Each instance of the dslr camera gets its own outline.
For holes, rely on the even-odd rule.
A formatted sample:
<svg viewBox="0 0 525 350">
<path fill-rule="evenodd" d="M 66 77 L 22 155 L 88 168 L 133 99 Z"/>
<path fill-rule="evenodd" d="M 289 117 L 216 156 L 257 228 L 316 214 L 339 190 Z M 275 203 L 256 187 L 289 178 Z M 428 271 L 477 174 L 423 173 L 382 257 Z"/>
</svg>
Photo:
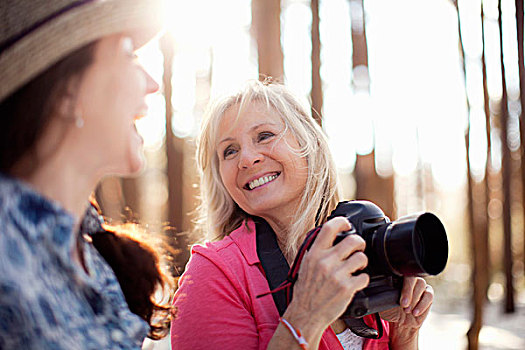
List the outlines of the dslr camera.
<svg viewBox="0 0 525 350">
<path fill-rule="evenodd" d="M 341 201 L 328 219 L 339 216 L 345 216 L 352 224 L 352 229 L 339 234 L 334 242 L 336 244 L 349 234 L 359 234 L 366 242 L 365 253 L 368 259 L 368 266 L 361 272 L 366 272 L 370 277 L 369 285 L 364 289 L 356 293 L 353 300 L 341 318 L 345 320 L 350 318 L 354 319 L 399 306 L 399 302 L 404 276 L 415 276 L 436 275 L 443 271 L 448 259 L 448 241 L 444 226 L 436 216 L 429 212 L 405 216 L 391 222 L 379 207 L 371 201 Z"/>
</svg>

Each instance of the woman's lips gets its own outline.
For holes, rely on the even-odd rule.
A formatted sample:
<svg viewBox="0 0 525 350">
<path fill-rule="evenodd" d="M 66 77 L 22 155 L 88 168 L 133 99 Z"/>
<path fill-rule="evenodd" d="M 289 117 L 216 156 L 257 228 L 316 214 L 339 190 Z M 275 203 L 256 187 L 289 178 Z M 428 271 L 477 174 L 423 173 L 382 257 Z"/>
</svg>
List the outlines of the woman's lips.
<svg viewBox="0 0 525 350">
<path fill-rule="evenodd" d="M 262 186 L 273 181 L 279 176 L 280 176 L 280 172 L 274 172 L 276 173 L 267 174 L 259 177 L 253 180 L 252 180 L 245 184 L 244 189 L 248 190 L 252 190 Z"/>
</svg>

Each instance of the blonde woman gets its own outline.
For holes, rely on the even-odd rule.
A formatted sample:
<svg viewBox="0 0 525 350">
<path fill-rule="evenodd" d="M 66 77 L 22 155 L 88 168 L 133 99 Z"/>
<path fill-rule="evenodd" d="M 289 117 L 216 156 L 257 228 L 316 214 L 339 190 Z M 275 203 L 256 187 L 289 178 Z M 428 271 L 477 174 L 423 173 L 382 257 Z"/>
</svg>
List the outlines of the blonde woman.
<svg viewBox="0 0 525 350">
<path fill-rule="evenodd" d="M 432 289 L 420 278 L 405 278 L 400 307 L 382 313 L 384 334 L 379 340 L 364 339 L 351 333 L 339 318 L 357 292 L 367 286 L 370 277 L 366 274 L 352 275 L 367 265 L 364 240 L 356 235 L 349 236 L 334 247 L 335 234 L 350 229 L 349 221 L 341 217 L 325 222 L 339 200 L 336 171 L 322 130 L 284 86 L 269 82 L 263 83 L 254 81 L 237 94 L 221 99 L 211 106 L 204 120 L 198 144 L 198 160 L 201 173 L 201 224 L 211 243 L 193 246 L 192 256 L 180 281 L 175 303 L 177 314 L 171 327 L 172 347 L 176 349 L 290 349 L 294 348 L 329 349 L 416 349 L 418 330 L 429 311 L 433 298 Z M 260 246 L 274 238 L 287 263 L 291 264 L 301 243 L 310 229 L 324 223 L 320 235 L 303 259 L 291 302 L 281 316 L 272 297 L 256 297 L 271 290 L 260 257 Z M 375 324 L 371 317 L 366 317 L 367 324 Z"/>
</svg>

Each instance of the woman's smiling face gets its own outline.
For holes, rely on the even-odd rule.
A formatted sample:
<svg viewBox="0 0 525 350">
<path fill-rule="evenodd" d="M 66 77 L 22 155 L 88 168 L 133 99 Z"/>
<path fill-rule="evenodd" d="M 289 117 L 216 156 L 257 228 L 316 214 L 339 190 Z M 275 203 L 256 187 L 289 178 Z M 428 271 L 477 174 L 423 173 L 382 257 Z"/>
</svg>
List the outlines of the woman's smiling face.
<svg viewBox="0 0 525 350">
<path fill-rule="evenodd" d="M 135 121 L 143 116 L 147 109 L 145 96 L 158 90 L 159 86 L 136 60 L 134 52 L 135 48 L 131 37 L 121 34 L 116 34 L 100 39 L 95 49 L 93 63 L 85 72 L 78 94 L 78 104 L 85 122 L 84 126 L 79 130 L 75 130 L 78 145 L 83 145 L 85 155 L 80 161 L 86 164 L 91 162 L 101 175 L 115 174 L 124 175 L 135 173 L 142 168 L 143 163 L 142 150 L 142 139 L 137 132 L 135 125 Z"/>
<path fill-rule="evenodd" d="M 217 154 L 219 161 L 219 170 L 221 178 L 226 189 L 232 198 L 245 212 L 272 221 L 276 220 L 281 221 L 291 218 L 298 206 L 305 187 L 308 174 L 306 158 L 299 156 L 299 144 L 289 129 L 287 130 L 282 120 L 276 111 L 260 102 L 250 102 L 244 109 L 238 117 L 239 105 L 234 105 L 225 112 L 219 125 L 217 136 Z"/>
</svg>

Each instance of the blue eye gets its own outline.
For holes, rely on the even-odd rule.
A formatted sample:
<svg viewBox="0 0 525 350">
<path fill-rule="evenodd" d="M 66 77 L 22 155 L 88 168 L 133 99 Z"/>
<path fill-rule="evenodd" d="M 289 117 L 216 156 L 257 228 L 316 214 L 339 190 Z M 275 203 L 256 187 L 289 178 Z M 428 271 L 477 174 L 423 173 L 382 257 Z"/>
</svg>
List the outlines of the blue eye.
<svg viewBox="0 0 525 350">
<path fill-rule="evenodd" d="M 260 134 L 259 132 L 257 139 L 259 142 L 262 141 L 266 140 L 274 136 L 275 136 L 275 134 L 271 132 L 261 132 Z"/>
<path fill-rule="evenodd" d="M 234 154 L 235 154 L 236 150 L 231 147 L 227 147 L 223 152 L 223 155 L 224 159 L 225 159 L 230 156 Z"/>
</svg>

